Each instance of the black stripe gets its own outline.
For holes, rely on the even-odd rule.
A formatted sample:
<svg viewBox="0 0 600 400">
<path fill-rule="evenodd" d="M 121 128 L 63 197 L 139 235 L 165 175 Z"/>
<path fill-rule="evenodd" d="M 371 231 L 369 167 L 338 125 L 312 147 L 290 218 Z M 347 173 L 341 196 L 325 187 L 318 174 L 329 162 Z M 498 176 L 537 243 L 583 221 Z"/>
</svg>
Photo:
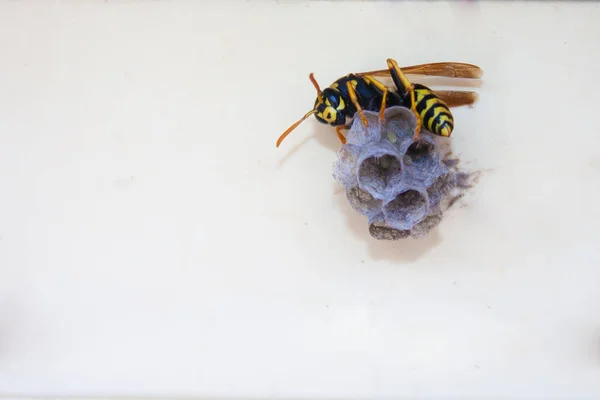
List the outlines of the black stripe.
<svg viewBox="0 0 600 400">
<path fill-rule="evenodd" d="M 432 132 L 437 133 L 438 133 L 438 128 L 441 122 L 440 114 L 438 114 L 434 119 L 433 123 L 432 124 Z"/>
<path fill-rule="evenodd" d="M 439 111 L 436 117 L 437 118 L 442 116 L 443 115 L 447 116 L 449 119 L 453 120 L 453 119 L 452 115 L 448 112 L 444 111 Z"/>
<path fill-rule="evenodd" d="M 452 118 L 450 114 L 443 112 L 439 112 L 441 113 L 437 114 L 434 120 L 433 124 L 432 131 L 438 133 L 438 130 L 441 126 L 442 122 L 448 123 L 452 123 L 449 121 L 442 121 L 442 118 L 440 117 L 444 116 L 444 115 L 449 117 Z"/>
<path fill-rule="evenodd" d="M 438 127 L 437 125 L 433 132 L 439 135 L 441 134 L 440 132 L 442 127 L 445 126 L 449 126 L 449 127 L 452 131 L 454 128 L 453 124 L 452 123 L 448 121 L 444 121 L 443 124 L 439 124 Z"/>
<path fill-rule="evenodd" d="M 438 97 L 432 94 L 427 94 L 417 103 L 416 108 L 418 114 L 420 115 L 426 107 L 427 105 L 427 101 Z"/>
<path fill-rule="evenodd" d="M 428 127 L 429 123 L 428 122 L 434 117 L 436 113 L 435 109 L 437 108 L 437 104 L 435 104 L 430 108 L 429 108 L 425 114 L 422 119 L 423 120 L 423 124 L 426 129 L 430 129 Z"/>
<path fill-rule="evenodd" d="M 442 122 L 441 118 L 442 116 L 446 116 L 450 118 L 451 120 L 453 119 L 451 114 L 445 111 L 439 111 L 435 117 L 432 128 L 432 131 L 437 133 L 438 128 Z"/>
</svg>

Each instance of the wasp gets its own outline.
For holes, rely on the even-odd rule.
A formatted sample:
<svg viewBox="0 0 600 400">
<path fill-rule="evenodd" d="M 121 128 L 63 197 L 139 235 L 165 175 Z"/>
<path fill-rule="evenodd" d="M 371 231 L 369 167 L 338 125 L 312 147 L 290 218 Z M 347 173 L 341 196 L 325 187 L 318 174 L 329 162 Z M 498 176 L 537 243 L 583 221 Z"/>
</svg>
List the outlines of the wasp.
<svg viewBox="0 0 600 400">
<path fill-rule="evenodd" d="M 450 108 L 474 103 L 477 99 L 477 93 L 470 91 L 435 91 L 424 85 L 410 82 L 406 74 L 474 79 L 481 78 L 483 72 L 480 67 L 471 64 L 454 62 L 441 62 L 399 67 L 395 60 L 387 59 L 388 69 L 357 73 L 351 73 L 337 80 L 322 91 L 312 72 L 308 77 L 318 93 L 312 110 L 291 126 L 280 136 L 276 144 L 277 148 L 295 128 L 312 115 L 320 122 L 335 127 L 337 135 L 342 144 L 346 143 L 342 130 L 351 128 L 351 121 L 357 113 L 365 126 L 369 125 L 363 110 L 378 111 L 382 123 L 385 109 L 394 106 L 402 106 L 410 109 L 416 115 L 417 123 L 413 139 L 417 140 L 423 127 L 433 134 L 449 138 L 454 128 L 454 120 Z M 396 88 L 390 88 L 374 77 L 390 77 Z"/>
</svg>

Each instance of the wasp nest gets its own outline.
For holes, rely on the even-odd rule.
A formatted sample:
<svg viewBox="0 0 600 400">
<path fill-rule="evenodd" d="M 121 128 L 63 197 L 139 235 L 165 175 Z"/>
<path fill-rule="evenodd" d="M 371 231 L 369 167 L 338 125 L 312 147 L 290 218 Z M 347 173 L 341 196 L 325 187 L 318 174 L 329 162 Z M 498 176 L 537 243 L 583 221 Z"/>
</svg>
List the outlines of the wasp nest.
<svg viewBox="0 0 600 400">
<path fill-rule="evenodd" d="M 402 107 L 391 107 L 386 110 L 383 125 L 380 121 L 378 113 L 364 111 L 369 123 L 367 128 L 362 124 L 360 118 L 356 118 L 347 134 L 347 142 L 338 153 L 338 160 L 334 166 L 334 177 L 345 187 L 347 197 L 352 207 L 360 213 L 368 217 L 369 232 L 374 238 L 382 240 L 395 240 L 409 237 L 418 238 L 426 235 L 441 222 L 443 212 L 455 196 L 454 189 L 461 184 L 465 174 L 458 173 L 452 167 L 452 161 L 445 160 L 442 150 L 431 133 L 422 130 L 419 139 L 415 142 L 413 137 L 417 122 L 415 116 L 409 109 Z"/>
</svg>

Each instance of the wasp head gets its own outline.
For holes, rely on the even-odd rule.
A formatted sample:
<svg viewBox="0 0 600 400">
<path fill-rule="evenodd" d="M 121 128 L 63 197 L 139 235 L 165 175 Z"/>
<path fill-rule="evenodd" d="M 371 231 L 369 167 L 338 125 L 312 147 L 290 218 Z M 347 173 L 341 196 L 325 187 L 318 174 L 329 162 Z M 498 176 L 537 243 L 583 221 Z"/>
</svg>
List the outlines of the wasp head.
<svg viewBox="0 0 600 400">
<path fill-rule="evenodd" d="M 331 88 L 326 88 L 317 98 L 315 102 L 314 108 L 316 112 L 315 116 L 318 121 L 322 123 L 334 126 L 344 125 L 346 121 L 346 117 L 344 113 L 345 105 L 344 99 L 342 98 L 341 94 L 338 90 Z"/>
<path fill-rule="evenodd" d="M 344 112 L 346 105 L 344 100 L 341 94 L 336 87 L 329 87 L 322 91 L 319 86 L 312 73 L 308 76 L 317 92 L 317 98 L 314 104 L 313 109 L 308 112 L 299 120 L 287 129 L 278 139 L 276 145 L 278 148 L 281 143 L 294 129 L 311 115 L 314 114 L 316 118 L 319 122 L 333 126 L 345 125 L 346 117 Z"/>
</svg>

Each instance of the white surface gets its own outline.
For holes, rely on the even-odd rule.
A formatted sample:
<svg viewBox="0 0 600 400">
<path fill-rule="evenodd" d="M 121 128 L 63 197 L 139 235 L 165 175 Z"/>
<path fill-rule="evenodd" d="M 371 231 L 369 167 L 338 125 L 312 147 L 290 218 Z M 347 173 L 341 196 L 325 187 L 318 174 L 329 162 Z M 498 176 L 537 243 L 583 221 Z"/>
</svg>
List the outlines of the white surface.
<svg viewBox="0 0 600 400">
<path fill-rule="evenodd" d="M 0 5 L 0 315 L 0 393 L 6 395 L 89 395 L 363 397 L 592 399 L 600 397 L 600 244 L 598 239 L 600 158 L 598 126 L 599 5 L 590 2 L 553 4 L 350 2 L 128 2 L 51 4 L 11 2 Z M 364 219 L 353 213 L 330 175 L 338 144 L 333 131 L 310 119 L 275 150 L 275 138 L 314 104 L 314 90 L 306 77 L 312 70 L 323 87 L 348 72 L 383 68 L 389 56 L 403 65 L 446 60 L 473 62 L 486 70 L 477 107 L 457 109 L 453 146 L 469 169 L 486 169 L 478 185 L 427 240 L 383 243 L 370 239 Z"/>
</svg>

